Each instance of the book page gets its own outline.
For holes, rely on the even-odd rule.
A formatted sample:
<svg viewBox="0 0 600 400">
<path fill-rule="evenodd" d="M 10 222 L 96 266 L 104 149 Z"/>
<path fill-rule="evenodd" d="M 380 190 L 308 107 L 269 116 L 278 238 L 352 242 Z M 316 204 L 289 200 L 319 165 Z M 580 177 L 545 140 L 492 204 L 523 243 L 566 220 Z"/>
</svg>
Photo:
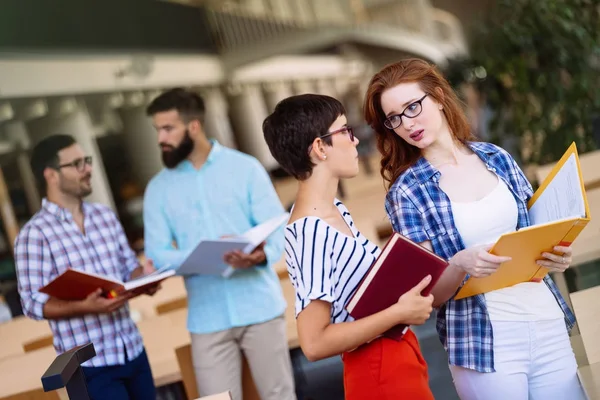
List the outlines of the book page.
<svg viewBox="0 0 600 400">
<path fill-rule="evenodd" d="M 224 258 L 225 254 L 235 250 L 242 250 L 247 246 L 248 242 L 244 240 L 235 240 L 231 237 L 226 239 L 210 240 L 203 240 L 198 245 L 178 269 L 177 272 L 180 275 L 217 275 L 222 276 L 227 270 L 229 266 L 225 263 Z"/>
<path fill-rule="evenodd" d="M 544 191 L 529 210 L 529 213 L 532 225 L 542 224 L 568 218 L 577 217 L 585 217 L 585 206 L 579 173 L 576 161 L 575 154 L 571 154 L 570 156 Z"/>
<path fill-rule="evenodd" d="M 144 285 L 161 280 L 174 275 L 176 270 L 167 270 L 157 274 L 154 273 L 142 276 L 128 282 L 124 284 L 125 290 L 131 290 Z"/>
<path fill-rule="evenodd" d="M 270 219 L 261 224 L 254 227 L 243 234 L 237 237 L 245 240 L 249 242 L 248 246 L 244 250 L 245 253 L 250 253 L 259 245 L 264 241 L 283 224 L 289 219 L 289 214 L 287 212 L 279 216 Z"/>
</svg>

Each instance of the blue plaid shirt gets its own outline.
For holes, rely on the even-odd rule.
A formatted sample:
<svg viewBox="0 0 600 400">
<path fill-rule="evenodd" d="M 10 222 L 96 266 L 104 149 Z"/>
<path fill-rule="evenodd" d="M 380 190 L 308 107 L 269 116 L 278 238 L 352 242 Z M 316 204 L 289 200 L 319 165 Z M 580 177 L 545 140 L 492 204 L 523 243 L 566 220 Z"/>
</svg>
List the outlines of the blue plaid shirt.
<svg viewBox="0 0 600 400">
<path fill-rule="evenodd" d="M 395 231 L 418 243 L 426 241 L 431 241 L 434 252 L 448 260 L 465 247 L 454 222 L 450 200 L 439 185 L 440 173 L 425 158 L 420 158 L 416 163 L 402 174 L 391 187 L 386 198 L 386 210 Z M 438 309 L 437 329 L 440 339 L 447 350 L 450 364 L 482 372 L 494 372 L 493 334 L 484 295 L 479 295 L 459 300 L 450 299 Z M 503 149 L 490 143 L 470 142 L 469 146 L 486 165 L 488 169 L 496 174 L 510 189 L 518 204 L 518 229 L 530 225 L 527 204 L 533 193 L 532 187 L 510 154 Z M 564 313 L 567 326 L 570 331 L 576 319 L 548 274 L 544 279 Z"/>
</svg>

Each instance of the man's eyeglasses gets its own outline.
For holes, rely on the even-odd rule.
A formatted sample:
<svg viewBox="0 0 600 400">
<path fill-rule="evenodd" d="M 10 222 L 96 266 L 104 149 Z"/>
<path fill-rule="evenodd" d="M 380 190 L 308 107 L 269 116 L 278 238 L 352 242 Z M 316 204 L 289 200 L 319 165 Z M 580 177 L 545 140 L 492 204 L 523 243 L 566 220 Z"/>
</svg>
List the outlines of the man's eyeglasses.
<svg viewBox="0 0 600 400">
<path fill-rule="evenodd" d="M 92 157 L 90 156 L 85 156 L 87 157 L 79 158 L 69 163 L 62 164 L 57 166 L 57 169 L 61 169 L 67 167 L 74 167 L 78 172 L 82 172 L 85 170 L 85 166 L 88 165 L 92 166 Z"/>
<path fill-rule="evenodd" d="M 429 94 L 425 94 L 422 98 L 410 104 L 406 107 L 402 113 L 389 116 L 384 122 L 384 126 L 390 129 L 396 129 L 402 125 L 402 117 L 414 118 L 421 114 L 422 110 L 422 103 L 425 98 Z"/>
</svg>

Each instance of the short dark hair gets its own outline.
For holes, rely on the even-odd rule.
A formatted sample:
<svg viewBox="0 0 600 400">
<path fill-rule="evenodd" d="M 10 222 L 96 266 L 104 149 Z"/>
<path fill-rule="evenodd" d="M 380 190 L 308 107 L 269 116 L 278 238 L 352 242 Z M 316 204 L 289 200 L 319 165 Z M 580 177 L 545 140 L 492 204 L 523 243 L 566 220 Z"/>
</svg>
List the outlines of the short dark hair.
<svg viewBox="0 0 600 400">
<path fill-rule="evenodd" d="M 40 188 L 45 192 L 47 187 L 44 175 L 44 170 L 47 168 L 57 168 L 59 164 L 59 159 L 58 152 L 75 144 L 76 140 L 72 136 L 64 134 L 56 134 L 47 137 L 37 143 L 34 147 L 31 154 L 31 167 L 35 178 Z"/>
<path fill-rule="evenodd" d="M 184 122 L 189 122 L 195 119 L 202 123 L 204 122 L 205 108 L 205 104 L 203 98 L 195 92 L 181 88 L 173 88 L 157 96 L 147 107 L 146 112 L 148 116 L 152 116 L 158 113 L 174 110 L 178 111 Z"/>
<path fill-rule="evenodd" d="M 278 103 L 272 114 L 267 117 L 263 123 L 263 134 L 272 155 L 285 170 L 299 180 L 307 179 L 312 174 L 312 170 L 315 164 L 310 160 L 309 151 L 311 145 L 318 136 L 326 134 L 337 118 L 346 114 L 345 110 L 341 102 L 330 96 L 314 94 L 305 94 L 289 97 Z M 323 139 L 326 144 L 331 145 L 331 136 Z"/>
</svg>

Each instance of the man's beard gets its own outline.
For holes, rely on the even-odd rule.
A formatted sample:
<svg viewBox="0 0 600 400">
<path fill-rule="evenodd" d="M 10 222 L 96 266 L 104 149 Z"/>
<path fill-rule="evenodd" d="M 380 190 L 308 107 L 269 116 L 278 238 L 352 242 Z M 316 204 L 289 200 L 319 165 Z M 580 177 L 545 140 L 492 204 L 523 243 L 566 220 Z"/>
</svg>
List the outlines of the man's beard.
<svg viewBox="0 0 600 400">
<path fill-rule="evenodd" d="M 84 186 L 83 181 L 87 180 L 91 180 L 91 174 L 89 174 L 77 181 L 69 181 L 64 178 L 61 179 L 59 183 L 61 192 L 64 194 L 80 199 L 86 197 L 92 193 L 92 189 L 90 184 Z"/>
<path fill-rule="evenodd" d="M 168 145 L 161 145 L 163 148 L 166 147 L 170 148 L 170 150 L 162 150 L 162 159 L 163 163 L 167 168 L 172 169 L 176 167 L 182 161 L 186 159 L 194 148 L 194 143 L 189 135 L 189 132 L 186 130 L 184 137 L 179 145 L 175 147 Z"/>
</svg>

